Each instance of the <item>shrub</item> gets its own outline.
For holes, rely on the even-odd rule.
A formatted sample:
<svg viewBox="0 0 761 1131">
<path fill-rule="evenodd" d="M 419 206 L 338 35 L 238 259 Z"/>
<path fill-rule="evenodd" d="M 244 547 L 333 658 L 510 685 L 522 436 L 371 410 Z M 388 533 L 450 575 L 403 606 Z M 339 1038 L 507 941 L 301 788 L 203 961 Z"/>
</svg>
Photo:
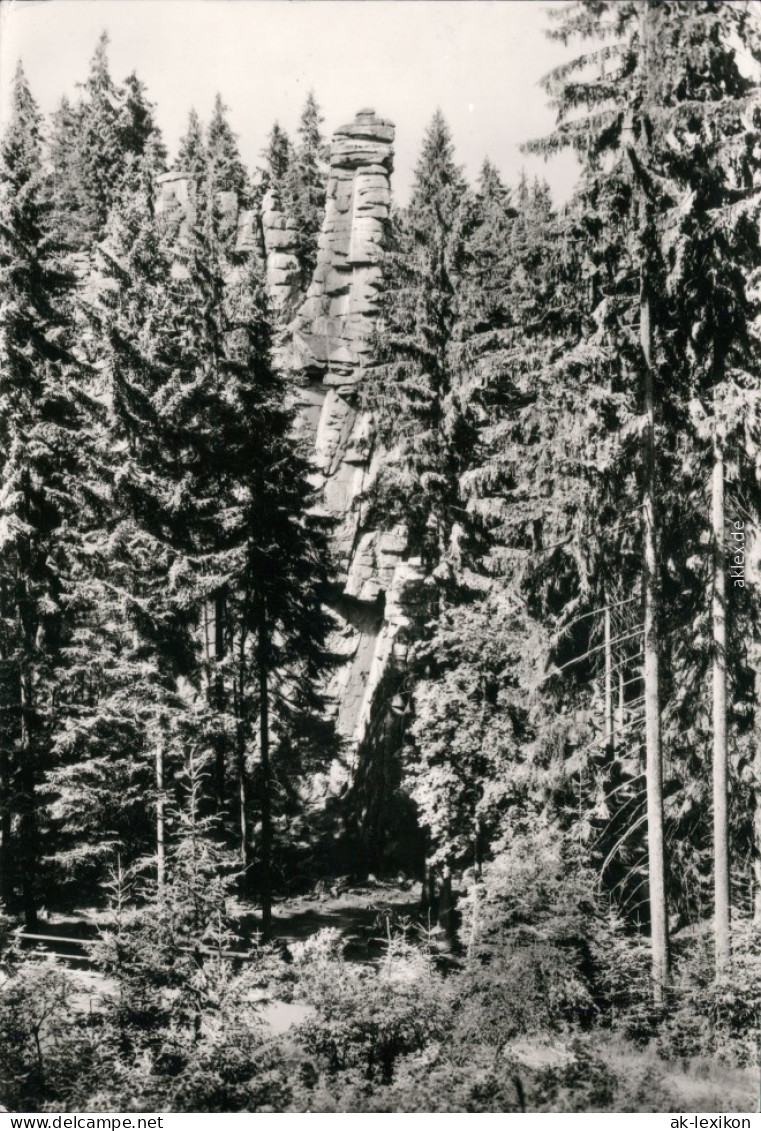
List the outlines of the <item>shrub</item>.
<svg viewBox="0 0 761 1131">
<path fill-rule="evenodd" d="M 590 984 L 592 960 L 588 937 L 588 924 L 592 915 L 588 893 L 580 890 L 566 870 L 556 846 L 549 841 L 519 840 L 484 869 L 483 881 L 472 889 L 465 909 L 463 938 L 468 940 L 468 956 L 464 972 L 458 976 L 459 1024 L 463 1040 L 479 1038 L 500 1047 L 519 1034 L 561 1030 L 576 1023 L 589 1024 L 597 1009 Z"/>
<path fill-rule="evenodd" d="M 321 932 L 295 953 L 302 992 L 314 1009 L 314 1016 L 299 1026 L 298 1038 L 308 1051 L 319 1058 L 330 1073 L 356 1068 L 368 1079 L 391 1080 L 397 1059 L 408 1053 L 422 1050 L 432 1042 L 441 1039 L 449 1027 L 449 1010 L 442 982 L 425 954 L 403 940 L 394 940 L 379 968 L 345 963 L 340 952 L 340 944 L 335 932 Z"/>
<path fill-rule="evenodd" d="M 62 1106 L 80 1066 L 86 1061 L 89 1042 L 86 1035 L 87 1019 L 76 1007 L 76 983 L 50 956 L 16 957 L 9 965 L 9 973 L 0 987 L 0 1101 L 11 1110 L 36 1110 L 38 1105 L 47 1101 Z"/>
<path fill-rule="evenodd" d="M 662 1056 L 671 1059 L 685 1059 L 699 1055 L 716 1056 L 739 1065 L 755 1063 L 761 1032 L 761 929 L 750 920 L 737 918 L 733 924 L 733 943 L 731 971 L 728 977 L 715 982 L 712 947 L 702 945 L 699 939 L 687 949 L 677 964 L 673 992 L 674 1004 L 659 1033 L 657 1043 Z"/>
</svg>

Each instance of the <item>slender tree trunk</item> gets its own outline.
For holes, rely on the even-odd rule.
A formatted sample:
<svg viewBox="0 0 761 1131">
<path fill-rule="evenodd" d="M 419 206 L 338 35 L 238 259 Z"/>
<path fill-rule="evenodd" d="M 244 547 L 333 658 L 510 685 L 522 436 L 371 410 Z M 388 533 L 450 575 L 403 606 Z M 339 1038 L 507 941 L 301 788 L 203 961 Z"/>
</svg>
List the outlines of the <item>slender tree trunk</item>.
<svg viewBox="0 0 761 1131">
<path fill-rule="evenodd" d="M 483 854 L 482 848 L 483 836 L 483 831 L 482 822 L 479 817 L 475 822 L 474 837 L 474 878 L 476 882 L 480 882 L 482 878 Z"/>
<path fill-rule="evenodd" d="M 33 701 L 31 673 L 25 664 L 21 670 L 20 683 L 21 726 L 20 763 L 21 796 L 19 837 L 23 912 L 27 931 L 34 931 L 38 925 L 37 902 L 37 841 L 36 754 L 32 734 L 32 717 Z"/>
<path fill-rule="evenodd" d="M 651 306 L 646 279 L 643 279 L 640 313 L 641 340 L 645 375 L 645 468 L 643 502 L 644 552 L 643 575 L 644 623 L 644 679 L 649 887 L 653 983 L 655 1003 L 662 1004 L 669 977 L 669 951 L 665 872 L 665 859 L 663 813 L 663 770 L 660 705 L 658 618 L 658 561 L 655 519 L 655 427 L 652 346 Z"/>
<path fill-rule="evenodd" d="M 236 766 L 238 805 L 239 855 L 241 867 L 241 890 L 244 897 L 250 898 L 252 894 L 252 880 L 253 876 L 249 822 L 249 782 L 246 761 L 247 740 L 250 733 L 248 724 L 246 643 L 247 635 L 242 625 L 241 630 L 234 641 L 232 647 L 237 650 L 237 671 L 233 686 L 236 723 Z"/>
<path fill-rule="evenodd" d="M 243 882 L 242 887 L 245 894 L 250 894 L 252 865 L 251 859 L 250 838 L 248 823 L 248 785 L 245 762 L 245 749 L 241 743 L 238 752 L 238 793 L 239 813 L 240 859 L 243 876 Z"/>
<path fill-rule="evenodd" d="M 756 747 L 756 755 L 754 760 L 755 778 L 753 823 L 754 835 L 753 868 L 754 887 L 753 898 L 753 921 L 757 926 L 761 926 L 761 740 L 757 740 Z"/>
<path fill-rule="evenodd" d="M 614 749 L 613 694 L 610 611 L 606 604 L 604 615 L 604 726 L 605 746 L 611 754 Z"/>
<path fill-rule="evenodd" d="M 471 895 L 471 916 L 470 933 L 467 951 L 469 959 L 474 955 L 478 941 L 480 929 L 480 892 L 479 888 L 480 880 L 480 876 L 474 878 Z"/>
<path fill-rule="evenodd" d="M 12 846 L 12 801 L 11 792 L 12 786 L 10 753 L 4 741 L 0 747 L 0 888 L 0 897 L 7 910 L 12 905 L 14 893 L 14 858 Z"/>
<path fill-rule="evenodd" d="M 724 466 L 723 453 L 718 434 L 714 440 L 714 454 L 712 480 L 713 583 L 712 604 L 713 656 L 713 806 L 714 846 L 714 912 L 715 964 L 717 978 L 726 973 L 730 963 L 730 880 L 729 857 L 727 722 L 726 681 L 726 589 L 725 566 Z"/>
<path fill-rule="evenodd" d="M 165 887 L 166 872 L 165 859 L 165 804 L 164 781 L 164 751 L 162 742 L 158 742 L 156 746 L 155 759 L 156 811 L 157 882 L 159 895 L 162 895 Z"/>
<path fill-rule="evenodd" d="M 225 696 L 224 679 L 219 667 L 225 657 L 225 628 L 226 602 L 224 592 L 218 592 L 214 598 L 214 657 L 215 665 L 214 684 L 214 707 L 218 715 L 218 722 L 220 727 L 225 707 Z M 223 734 L 218 733 L 215 746 L 214 786 L 217 811 L 222 812 L 224 808 L 226 791 L 225 742 Z"/>
<path fill-rule="evenodd" d="M 753 825 L 752 868 L 752 911 L 754 924 L 761 927 L 761 719 L 757 712 L 755 724 L 755 751 L 753 761 Z M 754 688 L 757 700 L 761 697 L 761 641 L 756 637 L 752 643 L 750 651 L 750 664 L 754 673 Z M 755 536 L 755 530 L 751 527 L 748 532 L 750 541 L 748 547 L 750 552 Z"/>
<path fill-rule="evenodd" d="M 421 889 L 421 907 L 423 911 L 427 913 L 429 921 L 434 917 L 437 902 L 435 872 L 426 855 L 424 866 L 424 871 Z"/>
<path fill-rule="evenodd" d="M 448 943 L 453 944 L 455 937 L 454 914 L 454 902 L 452 890 L 451 869 L 446 865 L 442 870 L 439 886 L 438 913 L 438 925 L 442 930 Z"/>
<path fill-rule="evenodd" d="M 617 720 L 617 730 L 619 735 L 621 735 L 624 727 L 625 707 L 624 668 L 620 665 L 618 673 L 618 697 Z"/>
<path fill-rule="evenodd" d="M 652 203 L 640 178 L 640 194 L 639 249 L 644 261 L 641 270 L 640 315 L 640 339 L 644 378 L 644 403 L 646 422 L 644 437 L 644 473 L 642 515 L 643 528 L 644 684 L 648 848 L 648 862 L 653 988 L 655 1004 L 663 1004 L 669 979 L 669 949 L 663 809 L 663 766 L 660 703 L 658 608 L 659 584 L 658 553 L 655 512 L 656 482 L 653 336 L 654 332 L 648 240 L 653 231 Z M 653 26 L 658 12 L 650 0 L 641 0 L 639 11 L 640 55 L 639 63 L 642 103 L 638 128 L 640 146 L 648 146 L 647 115 L 654 100 L 653 87 L 655 76 L 651 53 L 651 36 L 658 34 Z M 639 170 L 635 168 L 636 177 L 641 178 Z"/>
<path fill-rule="evenodd" d="M 204 601 L 202 614 L 203 622 L 204 646 L 204 657 L 207 674 L 210 668 L 211 654 L 209 626 L 209 618 L 208 601 Z M 208 683 L 207 685 L 207 695 L 208 693 Z"/>
<path fill-rule="evenodd" d="M 12 847 L 12 822 L 14 807 L 12 794 L 13 784 L 11 747 L 12 737 L 7 732 L 0 737 L 0 898 L 6 909 L 10 909 L 13 903 L 15 891 L 15 878 L 14 855 Z M 8 616 L 5 587 L 0 582 L 0 616 Z M 0 655 L 0 661 L 6 664 L 8 658 L 3 651 Z"/>
<path fill-rule="evenodd" d="M 272 934 L 272 859 L 273 837 L 271 799 L 271 775 L 270 756 L 268 663 L 269 659 L 269 642 L 267 610 L 265 597 L 261 596 L 259 606 L 258 641 L 258 668 L 260 707 L 261 803 L 261 815 L 262 825 L 261 848 L 260 891 L 262 906 L 262 934 L 265 941 L 270 941 Z"/>
</svg>

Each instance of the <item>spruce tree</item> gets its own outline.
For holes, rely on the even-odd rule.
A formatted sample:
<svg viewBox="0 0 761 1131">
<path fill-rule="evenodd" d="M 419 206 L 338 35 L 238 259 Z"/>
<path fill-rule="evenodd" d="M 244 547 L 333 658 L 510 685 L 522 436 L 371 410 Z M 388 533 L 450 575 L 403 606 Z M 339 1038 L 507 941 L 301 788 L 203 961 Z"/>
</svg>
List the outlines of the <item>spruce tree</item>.
<svg viewBox="0 0 761 1131">
<path fill-rule="evenodd" d="M 65 96 L 52 116 L 48 155 L 50 164 L 50 171 L 48 193 L 51 204 L 51 226 L 57 240 L 73 251 L 82 247 L 86 239 L 83 195 L 78 157 L 82 125 L 82 104 L 72 105 Z"/>
<path fill-rule="evenodd" d="M 236 139 L 227 119 L 227 109 L 220 95 L 216 94 L 213 112 L 206 134 L 207 161 L 214 192 L 233 192 L 241 199 L 245 198 L 247 186 L 247 175 L 241 160 Z"/>
<path fill-rule="evenodd" d="M 81 111 L 78 157 L 84 228 L 89 242 L 94 243 L 102 237 L 111 205 L 120 182 L 123 165 L 123 153 L 121 132 L 122 97 L 109 72 L 107 52 L 110 37 L 103 31 L 91 61 L 89 77 L 83 85 L 84 93 Z"/>
<path fill-rule="evenodd" d="M 155 120 L 154 106 L 147 98 L 145 85 L 133 71 L 124 81 L 121 88 L 121 100 L 119 130 L 120 148 L 125 158 L 132 154 L 134 160 L 150 152 L 159 172 L 164 172 L 167 153 Z"/>
<path fill-rule="evenodd" d="M 98 338 L 112 390 L 116 435 L 124 438 L 115 494 L 125 518 L 115 567 L 125 579 L 127 612 L 146 648 L 157 664 L 155 675 L 142 679 L 142 728 L 169 748 L 190 742 L 209 771 L 205 805 L 214 807 L 217 833 L 236 837 L 246 893 L 254 891 L 254 859 L 266 933 L 271 929 L 275 775 L 293 776 L 299 768 L 279 762 L 279 751 L 299 749 L 304 721 L 316 708 L 312 687 L 321 659 L 322 616 L 318 605 L 326 546 L 309 513 L 312 501 L 305 460 L 293 435 L 293 409 L 289 392 L 272 367 L 269 315 L 255 257 L 238 261 L 221 232 L 210 176 L 200 185 L 193 212 L 177 232 L 161 232 L 146 181 L 114 211 L 113 232 L 102 248 L 107 279 L 96 320 Z M 258 853 L 252 835 L 257 812 L 262 825 Z M 155 745 L 150 760 L 161 765 Z"/>
<path fill-rule="evenodd" d="M 283 201 L 289 214 L 296 220 L 298 240 L 297 253 L 302 275 L 302 284 L 305 289 L 310 284 L 316 261 L 317 242 L 324 214 L 327 171 L 327 148 L 320 128 L 323 121 L 314 93 L 310 91 L 301 115 L 297 132 L 299 139 L 288 165 L 283 190 Z"/>
<path fill-rule="evenodd" d="M 748 330 L 753 314 L 740 278 L 756 254 L 743 215 L 752 177 L 747 112 L 752 83 L 739 72 L 732 38 L 748 41 L 744 13 L 730 4 L 577 4 L 558 16 L 557 39 L 580 37 L 603 43 L 551 75 L 547 84 L 558 110 L 558 130 L 539 150 L 572 145 L 584 161 L 585 198 L 605 203 L 610 221 L 596 232 L 596 260 L 619 264 L 614 289 L 600 305 L 606 341 L 616 347 L 628 373 L 632 421 L 621 437 L 640 428 L 639 484 L 643 514 L 642 549 L 650 887 L 656 996 L 668 978 L 668 925 L 665 905 L 662 734 L 668 739 L 672 770 L 671 792 L 684 791 L 681 807 L 671 806 L 676 829 L 690 811 L 701 820 L 702 775 L 695 749 L 710 733 L 698 690 L 713 664 L 714 718 L 713 722 L 718 967 L 725 967 L 728 948 L 728 905 L 725 666 L 734 649 L 727 647 L 722 568 L 723 425 L 697 437 L 713 389 L 733 388 L 734 408 L 745 405 L 729 432 L 748 434 L 747 388 L 752 385 Z M 707 577 L 711 577 L 714 645 L 705 648 L 705 588 L 694 563 L 705 559 L 705 546 L 713 544 Z M 734 683 L 740 697 L 747 680 L 739 654 L 734 652 Z M 713 476 L 713 536 L 708 531 L 705 483 Z M 728 349 L 739 367 L 725 384 L 722 359 Z M 686 650 L 679 639 L 687 631 L 694 643 Z M 720 305 L 723 330 L 715 333 Z"/>
<path fill-rule="evenodd" d="M 467 318 L 464 288 L 472 204 L 460 167 L 456 166 L 450 132 L 440 112 L 436 113 L 425 135 L 409 208 L 396 219 L 390 251 L 386 258 L 380 322 L 377 338 L 376 364 L 366 380 L 366 398 L 378 442 L 388 453 L 369 492 L 369 520 L 385 528 L 401 524 L 407 535 L 407 555 L 423 569 L 426 628 L 418 626 L 425 640 L 434 630 L 441 608 L 459 599 L 469 561 L 470 526 L 460 495 L 460 477 L 465 469 L 473 432 L 466 405 L 468 374 L 462 363 L 461 340 Z M 450 870 L 455 861 L 438 856 L 440 912 L 447 933 L 452 930 Z M 406 678 L 409 688 L 427 666 L 422 644 Z M 400 675 L 392 671 L 391 678 L 399 683 Z"/>
<path fill-rule="evenodd" d="M 460 288 L 467 250 L 466 233 L 469 218 L 467 192 L 462 172 L 455 162 L 451 135 L 442 115 L 437 111 L 426 133 L 416 170 L 411 203 L 397 226 L 394 245 L 388 258 L 376 374 L 369 384 L 369 399 L 379 440 L 391 454 L 385 462 L 375 491 L 378 510 L 384 523 L 404 522 L 409 531 L 410 553 L 421 555 L 426 573 L 445 567 L 457 514 L 459 483 L 467 437 L 466 417 L 463 409 L 461 376 L 457 367 L 457 340 L 460 322 Z"/>
<path fill-rule="evenodd" d="M 632 378 L 641 382 L 643 418 L 641 472 L 645 717 L 647 776 L 649 885 L 654 994 L 662 1002 L 669 971 L 663 818 L 662 695 L 660 669 L 660 626 L 658 606 L 661 580 L 656 513 L 657 481 L 655 423 L 660 337 L 658 318 L 659 281 L 657 264 L 652 254 L 655 210 L 644 188 L 637 169 L 650 163 L 648 116 L 652 111 L 652 74 L 644 42 L 649 32 L 650 6 L 577 4 L 560 14 L 555 37 L 566 43 L 576 37 L 610 41 L 550 74 L 545 83 L 557 109 L 558 126 L 554 136 L 536 147 L 545 153 L 571 145 L 585 160 L 589 185 L 612 173 L 602 166 L 603 155 L 611 155 L 614 176 L 620 185 L 621 203 L 631 220 L 631 252 L 634 270 L 639 276 L 639 299 L 631 301 L 630 320 L 637 319 L 639 347 L 631 358 Z"/>
<path fill-rule="evenodd" d="M 761 263 L 757 218 L 758 125 L 748 113 L 749 101 L 758 91 L 758 81 L 741 69 L 733 42 L 746 43 L 758 61 L 758 49 L 748 34 L 750 14 L 732 6 L 703 3 L 666 12 L 659 34 L 660 68 L 677 94 L 662 166 L 678 204 L 671 210 L 664 250 L 673 324 L 691 405 L 687 428 L 694 459 L 710 471 L 712 560 L 709 569 L 711 593 L 712 768 L 716 975 L 726 974 L 730 959 L 730 908 L 729 735 L 741 717 L 745 661 L 743 637 L 748 631 L 749 602 L 743 586 L 733 587 L 727 551 L 731 512 L 725 500 L 726 462 L 731 461 L 735 469 L 729 494 L 758 502 L 749 467 L 760 427 L 755 392 L 758 382 L 757 301 L 748 282 Z M 705 534 L 708 507 L 699 500 Z"/>
<path fill-rule="evenodd" d="M 293 434 L 293 405 L 287 388 L 272 366 L 270 323 L 263 284 L 255 257 L 233 269 L 226 262 L 225 246 L 215 228 L 215 211 L 207 203 L 207 217 L 192 249 L 188 283 L 197 297 L 206 294 L 207 327 L 194 349 L 200 384 L 164 390 L 180 446 L 190 459 L 188 483 L 196 511 L 189 525 L 195 554 L 206 562 L 204 573 L 195 580 L 200 599 L 213 598 L 216 624 L 223 606 L 222 646 L 216 650 L 208 677 L 210 703 L 218 729 L 217 765 L 222 766 L 234 751 L 238 787 L 241 860 L 247 869 L 246 888 L 251 891 L 250 803 L 254 792 L 261 823 L 258 878 L 265 936 L 271 931 L 272 874 L 275 827 L 274 797 L 279 748 L 290 749 L 317 706 L 313 688 L 322 659 L 321 642 L 325 627 L 318 602 L 326 574 L 326 545 L 317 519 L 312 518 L 308 465 Z M 255 789 L 250 788 L 252 754 L 259 750 Z M 299 767 L 282 767 L 287 780 Z"/>
<path fill-rule="evenodd" d="M 275 122 L 269 134 L 267 145 L 262 153 L 265 163 L 264 171 L 269 183 L 281 193 L 284 189 L 291 164 L 294 159 L 293 147 L 287 133 Z"/>
<path fill-rule="evenodd" d="M 0 433 L 2 437 L 2 462 L 0 466 L 0 585 L 3 621 L 3 768 L 18 821 L 18 838 L 4 839 L 12 831 L 5 812 L 3 854 L 6 868 L 12 853 L 18 866 L 22 905 L 27 928 L 35 927 L 40 891 L 41 820 L 40 785 L 51 758 L 51 738 L 56 720 L 56 674 L 64 632 L 61 598 L 75 516 L 81 501 L 77 496 L 79 406 L 70 384 L 75 367 L 70 354 L 70 279 L 56 266 L 55 247 L 48 240 L 40 115 L 20 64 L 13 82 L 10 122 L 2 142 L 2 199 L 0 203 L 0 266 L 3 292 L 0 373 Z"/>
<path fill-rule="evenodd" d="M 428 814 L 448 814 L 466 835 L 457 849 L 461 859 L 474 858 L 473 823 L 453 800 L 453 782 L 480 814 L 479 859 L 504 850 L 499 805 L 514 806 L 510 813 L 542 812 L 571 836 L 581 836 L 583 821 L 591 828 L 595 818 L 577 811 L 571 823 L 560 798 L 581 795 L 584 768 L 574 716 L 595 706 L 589 684 L 596 680 L 595 616 L 613 573 L 624 588 L 631 563 L 619 556 L 621 508 L 637 505 L 627 492 L 627 466 L 632 452 L 617 454 L 610 435 L 626 418 L 627 405 L 611 352 L 594 334 L 595 288 L 589 286 L 591 238 L 584 230 L 582 202 L 557 216 L 545 185 L 522 178 L 510 195 L 488 164 L 470 211 L 465 271 L 458 287 L 460 314 L 454 357 L 463 381 L 473 442 L 463 455 L 459 487 L 469 541 L 470 589 L 439 619 L 438 648 L 417 647 L 422 662 L 416 691 L 409 774 Z M 484 748 L 464 757 L 453 734 L 460 705 L 456 688 L 464 689 L 474 714 L 462 730 L 484 732 Z M 477 640 L 485 657 L 514 649 L 521 638 L 520 664 L 510 663 L 503 675 L 487 667 L 474 685 L 472 670 Z M 500 703 L 511 722 L 499 736 Z M 522 716 L 517 706 L 521 698 L 531 700 L 532 709 Z M 548 759 L 557 773 L 545 773 Z"/>
<path fill-rule="evenodd" d="M 251 721 L 258 709 L 259 803 L 262 830 L 259 871 L 264 937 L 271 934 L 272 872 L 278 797 L 302 771 L 304 757 L 316 763 L 309 735 L 321 709 L 317 683 L 325 662 L 324 641 L 327 623 L 320 604 L 330 572 L 324 522 L 312 511 L 314 499 L 309 482 L 309 463 L 294 434 L 294 398 L 272 360 L 272 328 L 260 266 L 253 256 L 226 293 L 226 386 L 236 391 L 226 431 L 227 448 L 238 468 L 237 508 L 231 510 L 227 531 L 236 564 L 228 582 L 233 630 L 237 646 L 237 713 L 242 817 L 247 785 L 246 757 L 251 745 Z M 246 639 L 252 642 L 247 656 Z"/>
<path fill-rule="evenodd" d="M 204 182 L 206 175 L 206 150 L 202 125 L 199 117 L 195 109 L 191 109 L 188 119 L 187 130 L 180 143 L 176 162 L 178 169 L 189 176 L 192 184 L 197 187 Z"/>
<path fill-rule="evenodd" d="M 50 780 L 58 793 L 59 839 L 58 862 L 76 879 L 100 880 L 117 852 L 126 865 L 145 855 L 164 855 L 165 780 L 181 760 L 182 731 L 189 708 L 178 694 L 178 680 L 194 670 L 193 618 L 178 605 L 171 577 L 183 569 L 161 539 L 166 490 L 149 399 L 162 377 L 157 354 L 166 326 L 160 321 L 164 293 L 171 267 L 168 239 L 155 213 L 157 163 L 149 140 L 144 155 L 129 161 L 98 254 L 98 288 L 80 297 L 97 375 L 90 393 L 99 406 L 90 511 L 79 519 L 88 547 L 70 586 L 69 602 L 73 620 L 65 680 L 71 705 L 66 729 L 59 739 L 60 765 Z"/>
</svg>

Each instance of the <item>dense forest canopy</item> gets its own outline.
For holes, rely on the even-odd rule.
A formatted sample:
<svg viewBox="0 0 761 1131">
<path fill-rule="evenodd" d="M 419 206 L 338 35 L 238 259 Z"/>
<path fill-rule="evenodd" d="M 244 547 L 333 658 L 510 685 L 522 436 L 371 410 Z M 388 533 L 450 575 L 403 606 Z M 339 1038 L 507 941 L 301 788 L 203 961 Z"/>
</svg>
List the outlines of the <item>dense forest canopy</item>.
<svg viewBox="0 0 761 1131">
<path fill-rule="evenodd" d="M 670 1079 L 675 1061 L 723 1057 L 725 1110 L 743 1110 L 761 1028 L 761 792 L 758 519 L 761 506 L 761 26 L 753 5 L 722 0 L 577 0 L 550 12 L 548 33 L 567 47 L 567 61 L 544 80 L 557 128 L 527 151 L 575 150 L 582 170 L 573 199 L 559 209 L 541 180 L 507 184 L 488 158 L 471 186 L 441 111 L 431 114 L 406 208 L 388 202 L 392 127 L 365 109 L 329 148 L 316 95 L 309 94 L 294 138 L 274 122 L 258 169 L 245 168 L 220 94 L 206 122 L 192 109 L 177 154 L 168 154 L 140 77 L 113 78 L 104 33 L 77 96 L 43 119 L 20 63 L 0 148 L 0 956 L 0 1101 L 12 1109 L 368 1111 L 665 1110 L 691 1087 L 694 1110 L 716 1110 L 713 1093 Z M 343 731 L 340 670 L 369 622 L 389 645 L 365 662 L 361 737 Z M 73 931 L 85 949 L 57 958 L 29 944 Z M 325 428 L 361 477 L 333 483 Z M 83 965 L 100 976 L 98 1006 L 83 1014 L 77 988 Z M 284 1033 L 271 1025 L 263 1002 L 296 1008 L 300 1020 Z M 307 424 L 318 385 L 321 441 Z M 348 922 L 367 930 L 358 961 Z"/>
</svg>

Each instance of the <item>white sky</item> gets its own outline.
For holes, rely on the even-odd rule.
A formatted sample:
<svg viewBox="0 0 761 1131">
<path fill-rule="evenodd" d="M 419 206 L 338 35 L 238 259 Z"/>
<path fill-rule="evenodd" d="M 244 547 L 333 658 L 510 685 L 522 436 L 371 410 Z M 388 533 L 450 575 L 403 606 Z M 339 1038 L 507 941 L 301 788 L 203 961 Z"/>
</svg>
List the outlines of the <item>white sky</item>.
<svg viewBox="0 0 761 1131">
<path fill-rule="evenodd" d="M 18 59 L 22 58 L 35 97 L 44 113 L 52 112 L 63 93 L 76 98 L 76 84 L 84 80 L 97 38 L 104 28 L 109 32 L 111 73 L 118 82 L 134 69 L 148 86 L 171 157 L 184 130 L 191 105 L 208 121 L 215 93 L 222 92 L 245 162 L 254 168 L 274 119 L 293 134 L 308 90 L 313 88 L 324 115 L 326 135 L 367 105 L 397 125 L 395 195 L 405 202 L 424 130 L 436 107 L 440 106 L 452 130 L 458 159 L 473 180 L 486 154 L 512 183 L 522 168 L 547 177 L 557 202 L 567 199 L 575 176 L 575 160 L 568 154 L 548 162 L 519 153 L 520 142 L 551 131 L 554 117 L 538 84 L 541 75 L 568 56 L 564 48 L 544 37 L 549 4 L 536 0 L 44 0 L 0 0 L 0 112 Z"/>
</svg>

